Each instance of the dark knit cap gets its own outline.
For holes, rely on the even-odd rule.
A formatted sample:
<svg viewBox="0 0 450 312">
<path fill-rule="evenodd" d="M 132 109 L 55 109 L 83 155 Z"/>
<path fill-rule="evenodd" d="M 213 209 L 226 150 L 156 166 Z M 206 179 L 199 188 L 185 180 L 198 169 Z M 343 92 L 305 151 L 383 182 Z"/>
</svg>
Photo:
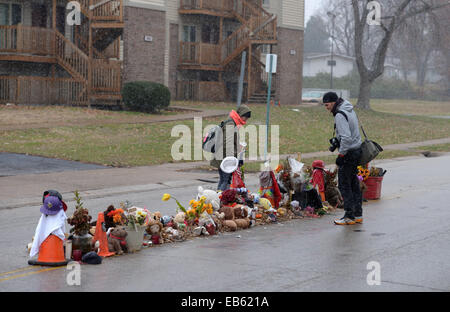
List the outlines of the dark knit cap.
<svg viewBox="0 0 450 312">
<path fill-rule="evenodd" d="M 338 96 L 335 92 L 327 92 L 323 97 L 323 103 L 337 102 L 335 101 L 337 101 L 339 97 Z"/>
<path fill-rule="evenodd" d="M 242 117 L 246 117 L 250 118 L 251 116 L 251 111 L 249 107 L 247 105 L 243 104 L 242 105 L 241 104 L 237 110 L 237 113 Z"/>
</svg>

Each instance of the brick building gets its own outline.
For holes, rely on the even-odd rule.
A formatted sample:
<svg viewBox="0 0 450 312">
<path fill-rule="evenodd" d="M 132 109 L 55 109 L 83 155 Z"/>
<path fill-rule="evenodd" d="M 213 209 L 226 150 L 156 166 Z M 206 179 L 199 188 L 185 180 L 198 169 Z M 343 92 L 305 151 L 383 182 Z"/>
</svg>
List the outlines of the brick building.
<svg viewBox="0 0 450 312">
<path fill-rule="evenodd" d="M 168 86 L 174 99 L 217 101 L 235 100 L 237 92 L 242 52 L 247 51 L 244 85 L 244 100 L 260 102 L 267 90 L 267 75 L 264 70 L 265 54 L 271 52 L 278 55 L 277 73 L 273 77 L 272 89 L 276 99 L 286 104 L 299 104 L 301 92 L 303 48 L 304 0 L 79 0 L 81 11 L 81 25 L 67 26 L 67 0 L 0 0 L 0 102 L 85 104 L 120 100 L 120 88 L 125 81 L 147 80 L 162 83 Z"/>
</svg>

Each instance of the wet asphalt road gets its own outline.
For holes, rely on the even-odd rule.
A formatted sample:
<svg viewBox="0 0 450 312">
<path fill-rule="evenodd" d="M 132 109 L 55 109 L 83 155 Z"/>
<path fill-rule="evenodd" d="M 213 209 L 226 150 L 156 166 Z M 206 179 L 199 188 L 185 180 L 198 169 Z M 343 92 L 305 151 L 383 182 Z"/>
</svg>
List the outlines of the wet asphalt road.
<svg viewBox="0 0 450 312">
<path fill-rule="evenodd" d="M 35 174 L 54 172 L 58 172 L 72 170 L 89 170 L 107 168 L 109 167 L 92 164 L 87 164 L 74 161 L 70 161 L 59 159 L 55 159 L 44 157 L 35 156 L 20 154 L 8 153 L 0 152 L 0 176 L 10 176 L 24 174 Z"/>
<path fill-rule="evenodd" d="M 25 246 L 30 241 L 39 217 L 39 207 L 25 207 L 8 210 L 0 210 L 0 244 L 2 252 L 0 259 L 0 291 L 225 291 L 428 291 L 450 291 L 450 171 L 448 167 L 450 155 L 433 158 L 421 158 L 383 163 L 383 167 L 388 170 L 384 180 L 381 200 L 364 204 L 364 224 L 344 227 L 332 225 L 333 218 L 342 214 L 339 210 L 335 216 L 329 215 L 319 219 L 304 219 L 266 226 L 260 226 L 253 229 L 144 249 L 137 253 L 105 259 L 101 265 L 81 265 L 81 286 L 68 286 L 66 280 L 69 271 L 63 268 L 46 271 L 44 267 L 28 267 Z M 161 195 L 167 191 L 185 203 L 195 194 L 196 186 L 171 189 L 94 199 L 85 202 L 85 207 L 89 208 L 93 217 L 111 203 L 116 204 L 126 199 L 139 206 L 145 206 L 153 211 L 160 210 L 163 214 L 174 213 L 174 203 L 161 202 Z M 374 261 L 380 264 L 381 285 L 368 286 L 367 277 L 372 270 L 367 269 L 368 263 Z M 69 212 L 73 211 L 74 204 L 69 202 Z"/>
</svg>

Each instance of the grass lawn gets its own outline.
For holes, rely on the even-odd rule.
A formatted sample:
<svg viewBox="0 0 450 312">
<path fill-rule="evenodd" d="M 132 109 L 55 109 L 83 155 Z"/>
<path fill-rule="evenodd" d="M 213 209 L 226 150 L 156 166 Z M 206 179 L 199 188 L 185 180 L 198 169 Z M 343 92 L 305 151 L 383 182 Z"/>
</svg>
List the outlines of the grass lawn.
<svg viewBox="0 0 450 312">
<path fill-rule="evenodd" d="M 70 124 L 76 125 L 79 124 L 85 124 L 95 122 L 113 122 L 117 121 L 133 123 L 154 120 L 156 116 L 165 115 L 174 115 L 178 113 L 171 111 L 164 111 L 156 115 L 136 112 L 124 111 L 112 111 L 96 109 L 90 109 L 83 107 L 51 106 L 10 106 L 0 105 L 0 127 L 14 126 L 18 126 L 26 124 L 31 124 L 35 125 L 56 123 L 65 125 Z"/>
<path fill-rule="evenodd" d="M 193 121 L 168 122 L 155 124 L 126 124 L 110 124 L 60 127 L 44 129 L 0 130 L 0 151 L 22 153 L 116 166 L 135 166 L 165 163 L 171 161 L 171 146 L 179 138 L 171 137 L 171 130 L 176 125 L 183 124 L 193 129 Z M 280 125 L 280 154 L 303 153 L 328 150 L 328 140 L 333 134 L 333 117 L 322 107 L 304 107 L 282 106 L 280 107 L 271 107 L 270 123 Z M 450 120 L 415 116 L 402 116 L 390 113 L 374 111 L 368 112 L 358 110 L 358 115 L 369 137 L 382 145 L 412 142 L 448 137 L 450 132 Z M 76 108 L 46 107 L 45 119 L 52 121 L 53 111 L 63 115 L 62 119 L 72 121 L 77 118 L 93 118 L 93 120 L 102 120 L 109 118 L 125 118 L 130 115 L 134 117 L 136 113 L 110 112 L 105 111 L 97 112 L 98 116 L 83 116 L 83 112 Z M 234 109 L 236 105 L 229 103 L 200 103 L 176 102 L 171 105 L 191 107 L 222 109 Z M 256 125 L 265 124 L 266 110 L 265 105 L 250 105 L 252 116 L 249 123 Z M 33 112 L 34 108 L 18 110 L 21 122 L 26 123 L 37 119 Z M 203 125 L 220 123 L 221 118 L 213 118 L 203 121 Z M 1 108 L 0 117 L 3 113 L 8 108 Z M 146 116 L 136 115 L 140 118 L 151 118 Z"/>
<path fill-rule="evenodd" d="M 371 99 L 371 105 L 372 109 L 383 112 L 397 114 L 423 115 L 424 116 L 450 116 L 450 102 L 427 101 L 411 100 L 393 100 Z M 352 102 L 356 104 L 356 101 Z"/>
</svg>

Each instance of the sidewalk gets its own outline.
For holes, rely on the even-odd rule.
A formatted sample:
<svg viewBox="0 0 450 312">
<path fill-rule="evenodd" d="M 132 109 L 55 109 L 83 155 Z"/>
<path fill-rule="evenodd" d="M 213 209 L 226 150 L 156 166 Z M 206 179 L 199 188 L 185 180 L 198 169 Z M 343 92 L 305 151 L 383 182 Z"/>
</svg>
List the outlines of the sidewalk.
<svg viewBox="0 0 450 312">
<path fill-rule="evenodd" d="M 73 191 L 78 190 L 84 198 L 96 198 L 108 195 L 141 192 L 158 189 L 163 193 L 163 189 L 210 183 L 213 189 L 218 181 L 218 175 L 216 169 L 209 172 L 194 170 L 198 167 L 208 165 L 207 161 L 201 162 L 173 163 L 160 165 L 129 168 L 112 168 L 89 170 L 79 170 L 38 174 L 27 174 L 12 176 L 0 177 L 0 209 L 7 209 L 40 204 L 43 191 L 50 189 L 56 189 L 62 193 L 64 198 L 73 199 Z M 421 146 L 450 143 L 450 138 L 384 146 L 384 150 L 397 150 Z M 319 157 L 333 154 L 328 151 L 324 152 L 304 153 L 302 158 Z M 257 178 L 257 174 L 247 174 L 245 178 L 255 182 Z M 279 158 L 284 158 L 289 155 L 284 155 Z M 380 161 L 376 163 L 381 163 L 389 160 Z"/>
</svg>

